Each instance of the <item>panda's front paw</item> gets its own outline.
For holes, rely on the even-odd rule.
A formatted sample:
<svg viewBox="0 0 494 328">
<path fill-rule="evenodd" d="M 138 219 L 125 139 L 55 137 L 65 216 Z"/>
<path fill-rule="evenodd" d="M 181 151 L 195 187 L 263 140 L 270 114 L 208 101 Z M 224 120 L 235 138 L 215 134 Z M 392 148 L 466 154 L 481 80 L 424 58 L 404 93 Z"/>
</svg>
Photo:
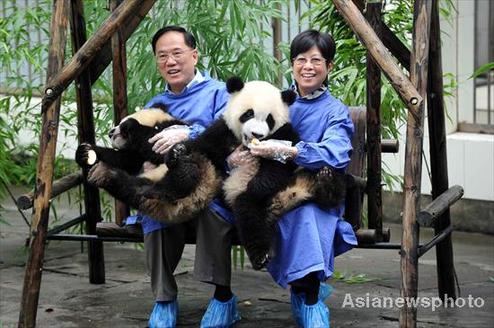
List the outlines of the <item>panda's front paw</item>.
<svg viewBox="0 0 494 328">
<path fill-rule="evenodd" d="M 166 161 L 166 165 L 170 168 L 176 167 L 181 159 L 187 155 L 188 151 L 187 147 L 182 143 L 177 143 L 179 144 L 174 145 L 170 151 L 169 150 L 168 156 Z"/>
<path fill-rule="evenodd" d="M 92 145 L 88 143 L 81 143 L 78 147 L 76 151 L 76 154 L 75 159 L 78 165 L 81 167 L 86 168 L 84 167 L 89 167 L 95 164 L 97 160 L 97 156 L 95 151 L 94 150 Z"/>
<path fill-rule="evenodd" d="M 110 167 L 103 162 L 98 162 L 90 169 L 88 173 L 87 178 L 88 183 L 97 187 L 106 187 L 116 176 L 116 172 Z"/>
</svg>

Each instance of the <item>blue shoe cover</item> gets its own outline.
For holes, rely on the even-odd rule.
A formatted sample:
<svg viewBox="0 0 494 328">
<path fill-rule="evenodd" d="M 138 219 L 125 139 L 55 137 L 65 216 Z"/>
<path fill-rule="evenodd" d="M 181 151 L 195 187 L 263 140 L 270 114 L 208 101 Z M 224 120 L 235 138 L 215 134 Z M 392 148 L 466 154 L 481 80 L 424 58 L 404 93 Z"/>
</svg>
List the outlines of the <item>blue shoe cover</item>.
<svg viewBox="0 0 494 328">
<path fill-rule="evenodd" d="M 300 311 L 301 315 L 301 322 L 302 322 L 301 326 L 305 328 L 329 328 L 330 326 L 329 321 L 330 323 L 330 315 L 328 307 L 321 301 L 319 301 L 313 305 L 308 305 L 302 304 Z"/>
<path fill-rule="evenodd" d="M 156 302 L 153 309 L 148 322 L 149 328 L 174 328 L 176 325 L 178 314 L 178 305 L 176 300 L 169 302 Z"/>
<path fill-rule="evenodd" d="M 301 305 L 305 303 L 305 293 L 301 293 L 297 294 L 292 291 L 291 294 L 291 304 L 292 314 L 296 321 L 299 326 L 302 326 L 301 312 Z M 331 295 L 333 291 L 333 287 L 331 285 L 324 283 L 320 283 L 319 292 L 318 297 L 319 301 L 323 302 Z"/>
<path fill-rule="evenodd" d="M 239 312 L 237 310 L 237 299 L 235 295 L 227 302 L 222 302 L 212 298 L 201 321 L 200 328 L 208 328 L 212 327 L 219 328 L 225 328 L 232 327 L 234 323 L 241 319 Z"/>
</svg>

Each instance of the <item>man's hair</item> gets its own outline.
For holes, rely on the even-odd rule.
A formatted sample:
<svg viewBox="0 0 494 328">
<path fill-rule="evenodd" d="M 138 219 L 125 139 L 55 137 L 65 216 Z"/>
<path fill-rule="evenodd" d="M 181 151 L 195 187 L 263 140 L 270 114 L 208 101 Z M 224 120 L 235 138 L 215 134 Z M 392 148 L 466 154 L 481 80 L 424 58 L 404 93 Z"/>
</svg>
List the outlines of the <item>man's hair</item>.
<svg viewBox="0 0 494 328">
<path fill-rule="evenodd" d="M 173 25 L 169 25 L 162 28 L 157 31 L 154 35 L 151 42 L 154 54 L 156 50 L 156 44 L 159 38 L 164 34 L 171 31 L 182 33 L 184 37 L 185 43 L 187 46 L 193 49 L 196 49 L 196 40 L 194 36 L 184 28 L 180 26 Z"/>
<path fill-rule="evenodd" d="M 290 57 L 292 61 L 300 54 L 305 52 L 315 46 L 319 49 L 322 55 L 327 62 L 328 63 L 332 61 L 334 57 L 336 48 L 335 43 L 331 35 L 326 33 L 322 33 L 318 31 L 313 29 L 309 29 L 300 33 L 295 37 L 291 43 L 290 50 Z"/>
</svg>

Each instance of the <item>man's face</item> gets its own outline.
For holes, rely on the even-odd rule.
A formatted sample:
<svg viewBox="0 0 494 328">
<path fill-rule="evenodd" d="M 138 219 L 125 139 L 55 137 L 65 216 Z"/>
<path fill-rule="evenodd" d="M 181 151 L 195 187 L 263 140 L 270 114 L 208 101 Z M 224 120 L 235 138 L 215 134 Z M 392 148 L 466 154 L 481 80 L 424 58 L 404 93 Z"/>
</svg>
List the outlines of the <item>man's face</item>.
<svg viewBox="0 0 494 328">
<path fill-rule="evenodd" d="M 186 45 L 183 33 L 174 31 L 170 31 L 163 34 L 156 43 L 155 54 L 157 66 L 160 73 L 163 78 L 168 84 L 169 88 L 175 93 L 180 93 L 190 81 L 194 78 L 195 74 L 194 70 L 198 60 L 198 55 L 197 50 L 191 48 Z"/>
</svg>

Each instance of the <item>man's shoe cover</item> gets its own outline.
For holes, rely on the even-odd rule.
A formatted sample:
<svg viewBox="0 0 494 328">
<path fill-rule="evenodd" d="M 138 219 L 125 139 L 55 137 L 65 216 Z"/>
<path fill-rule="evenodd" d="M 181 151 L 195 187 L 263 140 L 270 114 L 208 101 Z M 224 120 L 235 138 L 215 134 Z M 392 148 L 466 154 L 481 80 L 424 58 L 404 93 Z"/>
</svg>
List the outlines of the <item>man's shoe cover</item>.
<svg viewBox="0 0 494 328">
<path fill-rule="evenodd" d="M 237 299 L 235 295 L 227 302 L 222 302 L 212 298 L 201 321 L 200 328 L 225 328 L 232 327 L 234 323 L 240 320 L 241 318 L 237 310 Z"/>
<path fill-rule="evenodd" d="M 156 302 L 153 309 L 148 322 L 149 328 L 174 328 L 176 325 L 178 314 L 178 305 L 176 300 L 169 302 Z"/>
<path fill-rule="evenodd" d="M 328 307 L 321 301 L 319 301 L 313 305 L 308 305 L 302 304 L 301 309 L 301 315 L 302 327 L 307 328 L 329 328 L 330 326 L 329 321 L 330 323 L 330 315 Z"/>
</svg>

